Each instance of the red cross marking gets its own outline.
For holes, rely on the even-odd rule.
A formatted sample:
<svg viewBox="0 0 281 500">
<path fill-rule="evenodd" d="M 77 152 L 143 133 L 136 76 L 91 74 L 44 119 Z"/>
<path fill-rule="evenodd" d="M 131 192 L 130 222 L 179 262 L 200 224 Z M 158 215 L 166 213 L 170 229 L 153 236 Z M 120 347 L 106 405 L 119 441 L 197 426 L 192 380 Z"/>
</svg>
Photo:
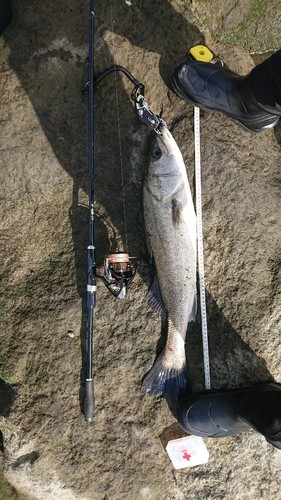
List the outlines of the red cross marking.
<svg viewBox="0 0 281 500">
<path fill-rule="evenodd" d="M 182 454 L 183 452 L 182 457 L 188 461 L 191 459 L 191 455 L 186 451 L 188 450 L 184 450 L 183 449 Z"/>
</svg>

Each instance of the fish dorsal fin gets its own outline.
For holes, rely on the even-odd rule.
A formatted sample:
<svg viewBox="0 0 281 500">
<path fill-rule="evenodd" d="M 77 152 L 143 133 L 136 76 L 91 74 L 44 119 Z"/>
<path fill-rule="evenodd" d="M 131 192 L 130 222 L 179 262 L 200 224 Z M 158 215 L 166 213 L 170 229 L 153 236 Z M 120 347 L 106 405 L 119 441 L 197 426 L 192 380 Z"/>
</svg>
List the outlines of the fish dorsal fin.
<svg viewBox="0 0 281 500">
<path fill-rule="evenodd" d="M 166 310 L 162 297 L 157 277 L 155 276 L 153 280 L 152 284 L 149 290 L 146 295 L 146 299 L 149 306 L 153 309 L 164 319 L 166 318 Z"/>
</svg>

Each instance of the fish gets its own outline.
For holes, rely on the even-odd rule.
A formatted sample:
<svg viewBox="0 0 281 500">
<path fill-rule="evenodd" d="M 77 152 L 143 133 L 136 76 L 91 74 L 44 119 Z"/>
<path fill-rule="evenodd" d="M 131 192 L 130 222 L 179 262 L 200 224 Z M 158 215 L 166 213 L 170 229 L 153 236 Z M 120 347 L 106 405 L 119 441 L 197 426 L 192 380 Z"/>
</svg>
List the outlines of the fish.
<svg viewBox="0 0 281 500">
<path fill-rule="evenodd" d="M 177 144 L 166 124 L 162 123 L 159 127 L 160 133 L 156 138 L 154 145 L 151 150 L 149 166 L 144 180 L 143 191 L 143 208 L 145 229 L 149 247 L 152 253 L 156 272 L 156 277 L 147 295 L 148 304 L 165 318 L 167 329 L 167 337 L 165 346 L 143 381 L 141 391 L 143 395 L 148 395 L 155 397 L 162 395 L 177 397 L 180 391 L 189 385 L 185 351 L 185 339 L 189 323 L 196 320 L 197 304 L 196 271 L 196 215 L 183 157 Z"/>
</svg>

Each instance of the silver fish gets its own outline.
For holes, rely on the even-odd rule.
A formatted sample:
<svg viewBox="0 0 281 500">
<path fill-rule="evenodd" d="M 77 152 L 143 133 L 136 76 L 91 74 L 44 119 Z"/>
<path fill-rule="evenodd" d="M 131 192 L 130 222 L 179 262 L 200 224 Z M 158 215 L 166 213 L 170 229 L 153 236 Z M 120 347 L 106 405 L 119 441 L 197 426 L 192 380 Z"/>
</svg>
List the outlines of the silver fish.
<svg viewBox="0 0 281 500">
<path fill-rule="evenodd" d="M 150 156 L 150 162 L 144 185 L 143 197 L 145 228 L 154 259 L 158 283 L 154 282 L 148 294 L 148 302 L 159 312 L 164 310 L 167 323 L 167 339 L 165 347 L 144 379 L 142 386 L 142 393 L 156 397 L 162 394 L 177 396 L 181 388 L 186 387 L 188 383 L 185 350 L 185 340 L 188 323 L 195 320 L 197 306 L 196 297 L 196 216 L 183 158 L 174 138 L 166 126 L 161 125 L 161 135 L 158 135 Z"/>
</svg>

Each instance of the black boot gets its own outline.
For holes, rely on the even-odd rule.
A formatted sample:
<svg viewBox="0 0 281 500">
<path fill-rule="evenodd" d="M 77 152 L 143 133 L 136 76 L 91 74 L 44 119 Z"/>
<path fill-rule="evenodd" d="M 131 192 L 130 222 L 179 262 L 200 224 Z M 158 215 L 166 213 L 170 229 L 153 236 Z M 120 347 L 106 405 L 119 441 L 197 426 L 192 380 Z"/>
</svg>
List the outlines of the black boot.
<svg viewBox="0 0 281 500">
<path fill-rule="evenodd" d="M 178 66 L 173 74 L 172 87 L 175 93 L 184 100 L 189 101 L 199 107 L 207 108 L 219 111 L 238 121 L 251 131 L 258 132 L 275 126 L 278 122 L 279 116 L 268 113 L 259 106 L 252 91 L 251 77 L 251 73 L 244 77 L 242 77 L 231 71 L 215 64 L 192 61 L 185 61 Z"/>
<path fill-rule="evenodd" d="M 190 434 L 208 437 L 223 437 L 241 432 L 251 427 L 265 436 L 268 442 L 279 448 L 281 447 L 281 385 L 270 383 L 265 383 L 246 388 L 234 390 L 216 391 L 206 391 L 202 393 L 191 395 L 187 395 L 179 401 L 176 414 L 178 421 L 184 430 Z"/>
<path fill-rule="evenodd" d="M 251 427 L 263 435 L 269 443 L 278 448 L 281 449 L 281 385 L 271 384 L 269 388 L 251 392 L 241 405 L 238 411 L 240 419 L 248 422 Z"/>
</svg>

